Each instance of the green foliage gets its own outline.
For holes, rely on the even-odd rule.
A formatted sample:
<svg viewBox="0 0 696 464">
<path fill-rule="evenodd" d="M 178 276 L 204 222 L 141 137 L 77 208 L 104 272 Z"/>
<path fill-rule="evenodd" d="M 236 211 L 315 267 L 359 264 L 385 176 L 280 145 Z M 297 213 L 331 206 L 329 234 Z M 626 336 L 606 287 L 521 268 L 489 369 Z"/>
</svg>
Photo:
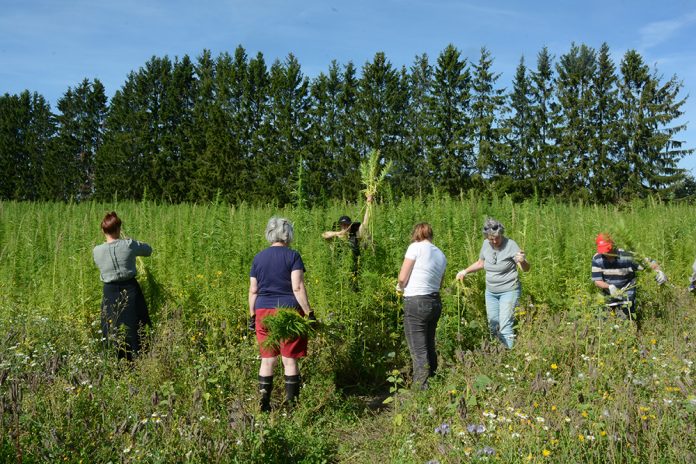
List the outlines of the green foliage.
<svg viewBox="0 0 696 464">
<path fill-rule="evenodd" d="M 303 317 L 295 310 L 291 308 L 279 308 L 277 312 L 264 318 L 262 324 L 268 332 L 268 337 L 264 342 L 265 346 L 270 348 L 280 346 L 281 342 L 284 342 L 299 338 L 308 338 L 313 329 L 313 322 Z"/>
<path fill-rule="evenodd" d="M 392 161 L 386 161 L 383 165 L 379 150 L 371 150 L 368 154 L 366 160 L 360 164 L 361 181 L 364 186 L 363 192 L 367 196 L 373 196 L 377 195 L 380 186 L 389 174 L 393 166 Z"/>
<path fill-rule="evenodd" d="M 381 204 L 374 218 L 375 248 L 362 252 L 358 293 L 351 287 L 350 251 L 320 239 L 320 234 L 350 205 L 330 202 L 319 209 L 231 206 L 222 201 L 208 204 L 158 205 L 150 202 L 0 203 L 0 326 L 7 329 L 0 339 L 0 458 L 15 461 L 20 450 L 25 462 L 180 462 L 428 462 L 484 461 L 485 446 L 495 450 L 494 460 L 511 462 L 551 460 L 557 462 L 692 462 L 694 448 L 693 327 L 696 322 L 696 302 L 686 290 L 696 247 L 688 235 L 696 226 L 696 213 L 690 206 L 641 200 L 612 207 L 512 201 L 509 197 L 448 196 L 436 195 Z M 269 414 L 259 412 L 257 385 L 258 349 L 247 329 L 249 270 L 254 254 L 267 245 L 262 236 L 267 220 L 276 213 L 295 222 L 295 248 L 303 255 L 308 296 L 322 324 L 309 341 L 309 355 L 300 362 L 303 384 L 299 403 L 291 412 L 280 406 Z M 99 315 L 102 288 L 89 251 L 103 240 L 98 224 L 105 211 L 117 210 L 129 235 L 152 244 L 155 253 L 140 266 L 138 278 L 149 301 L 154 326 L 147 336 L 147 351 L 132 365 L 120 362 L 102 345 Z M 440 365 L 426 392 L 398 390 L 409 386 L 411 361 L 402 326 L 402 303 L 393 288 L 412 225 L 428 219 L 449 264 L 442 295 L 443 309 L 436 336 Z M 533 269 L 522 275 L 523 295 L 516 314 L 518 336 L 514 350 L 505 350 L 487 336 L 483 274 L 473 274 L 463 284 L 454 280 L 455 271 L 476 260 L 482 243 L 481 222 L 490 215 L 505 223 L 507 234 L 524 248 Z M 606 313 L 589 276 L 596 233 L 609 230 L 661 263 L 674 286 L 656 286 L 650 272 L 639 273 L 638 302 L 644 317 L 641 330 Z M 281 405 L 284 394 L 278 370 L 272 403 Z"/>
<path fill-rule="evenodd" d="M 655 194 L 664 199 L 685 196 L 685 172 L 677 163 L 694 152 L 679 136 L 686 126 L 680 123 L 686 98 L 677 76 L 664 80 L 656 70 L 651 71 L 640 54 L 629 49 L 616 67 L 607 44 L 596 49 L 576 43 L 555 62 L 545 47 L 539 52 L 534 70 L 521 59 L 508 93 L 499 86 L 492 53 L 483 47 L 477 60 L 470 60 L 450 43 L 438 56 L 434 67 L 426 55 L 417 56 L 412 67 L 396 69 L 382 51 L 362 66 L 359 76 L 354 64 L 331 62 L 327 71 L 310 80 L 293 54 L 268 66 L 261 51 L 251 59 L 242 46 L 214 57 L 205 49 L 194 63 L 190 58 L 153 57 L 128 75 L 108 105 L 101 82 L 85 80 L 64 93 L 56 115 L 38 93 L 0 96 L 0 166 L 6 175 L 0 189 L 1 199 L 27 200 L 144 199 L 177 203 L 221 200 L 233 204 L 289 204 L 300 200 L 310 206 L 354 198 L 361 188 L 359 166 L 373 149 L 393 163 L 384 195 L 395 199 L 441 191 L 453 196 L 472 188 L 519 199 L 557 197 L 603 204 Z"/>
</svg>

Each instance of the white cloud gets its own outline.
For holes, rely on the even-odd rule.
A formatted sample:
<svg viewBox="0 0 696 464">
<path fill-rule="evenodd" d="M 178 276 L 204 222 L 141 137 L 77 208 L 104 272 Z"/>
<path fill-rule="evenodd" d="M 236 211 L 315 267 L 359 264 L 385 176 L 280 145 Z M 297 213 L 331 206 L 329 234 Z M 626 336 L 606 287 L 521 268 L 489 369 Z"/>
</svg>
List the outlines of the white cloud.
<svg viewBox="0 0 696 464">
<path fill-rule="evenodd" d="M 646 25 L 640 29 L 641 48 L 651 48 L 671 39 L 675 35 L 685 28 L 696 22 L 696 12 L 690 14 L 676 19 L 659 21 L 653 22 Z"/>
</svg>

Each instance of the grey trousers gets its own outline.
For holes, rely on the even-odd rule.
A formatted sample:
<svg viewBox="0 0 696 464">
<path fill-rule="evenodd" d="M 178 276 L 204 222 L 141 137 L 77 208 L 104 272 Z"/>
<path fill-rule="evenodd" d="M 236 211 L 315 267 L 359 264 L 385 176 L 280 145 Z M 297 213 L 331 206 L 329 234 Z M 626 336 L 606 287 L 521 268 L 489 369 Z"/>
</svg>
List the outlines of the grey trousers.
<svg viewBox="0 0 696 464">
<path fill-rule="evenodd" d="M 434 375 L 437 368 L 437 354 L 435 346 L 435 336 L 437 324 L 441 315 L 442 309 L 441 299 L 438 293 L 434 294 L 404 297 L 404 329 L 413 364 L 413 388 L 427 389 L 428 378 Z"/>
</svg>

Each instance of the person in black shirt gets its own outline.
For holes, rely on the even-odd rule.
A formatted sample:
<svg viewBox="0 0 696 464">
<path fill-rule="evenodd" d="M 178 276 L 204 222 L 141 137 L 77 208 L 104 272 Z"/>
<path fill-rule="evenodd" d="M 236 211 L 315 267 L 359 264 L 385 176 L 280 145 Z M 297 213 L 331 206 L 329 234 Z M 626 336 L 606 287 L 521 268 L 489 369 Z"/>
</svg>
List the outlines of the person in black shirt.
<svg viewBox="0 0 696 464">
<path fill-rule="evenodd" d="M 338 238 L 346 239 L 352 253 L 351 285 L 354 291 L 358 291 L 358 276 L 360 256 L 360 240 L 366 237 L 368 233 L 368 229 L 370 209 L 369 206 L 366 211 L 362 222 L 353 222 L 349 216 L 344 215 L 339 218 L 337 225 L 339 230 L 328 231 L 322 232 L 322 237 L 327 240 Z M 373 196 L 368 195 L 366 200 L 369 204 L 373 202 Z"/>
</svg>

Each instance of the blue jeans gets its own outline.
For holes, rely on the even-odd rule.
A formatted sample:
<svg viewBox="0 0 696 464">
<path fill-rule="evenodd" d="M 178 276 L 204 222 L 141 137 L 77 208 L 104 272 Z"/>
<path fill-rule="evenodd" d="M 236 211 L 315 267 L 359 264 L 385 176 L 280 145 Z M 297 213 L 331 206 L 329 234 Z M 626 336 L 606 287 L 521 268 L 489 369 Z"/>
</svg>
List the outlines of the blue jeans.
<svg viewBox="0 0 696 464">
<path fill-rule="evenodd" d="M 485 296 L 487 317 L 489 325 L 489 329 L 492 336 L 497 338 L 508 348 L 512 348 L 514 344 L 514 311 L 521 294 L 521 289 L 519 286 L 518 289 L 506 292 L 496 293 L 485 290 Z"/>
<path fill-rule="evenodd" d="M 413 364 L 413 386 L 422 389 L 426 389 L 428 385 L 428 378 L 434 375 L 437 369 L 437 354 L 435 346 L 435 336 L 437 324 L 442 312 L 442 306 L 439 294 L 404 297 L 404 330 Z"/>
</svg>

